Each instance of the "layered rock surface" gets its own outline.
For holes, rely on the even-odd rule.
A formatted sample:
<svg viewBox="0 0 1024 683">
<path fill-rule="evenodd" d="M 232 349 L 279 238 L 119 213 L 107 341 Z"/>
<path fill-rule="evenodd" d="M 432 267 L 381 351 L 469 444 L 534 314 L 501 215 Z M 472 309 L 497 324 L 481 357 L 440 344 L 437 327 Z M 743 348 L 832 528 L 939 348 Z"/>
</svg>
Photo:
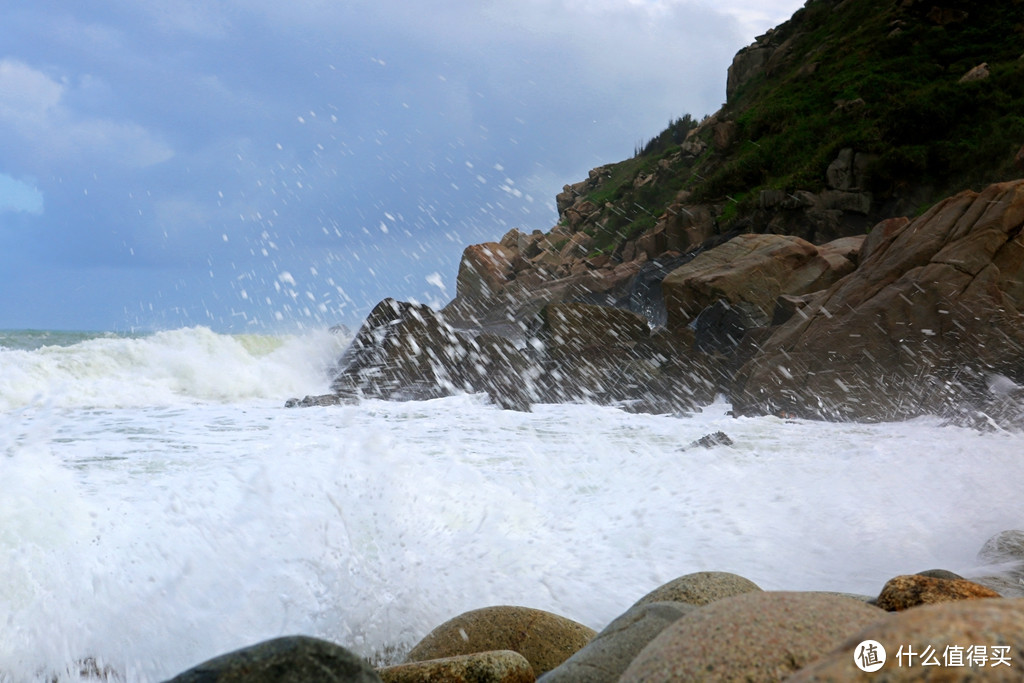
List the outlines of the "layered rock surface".
<svg viewBox="0 0 1024 683">
<path fill-rule="evenodd" d="M 799 314 L 775 331 L 742 371 L 734 399 L 736 408 L 743 413 L 785 412 L 828 419 L 882 420 L 907 418 L 925 414 L 951 415 L 967 410 L 1014 412 L 1012 399 L 1024 377 L 1024 242 L 1024 181 L 996 184 L 979 193 L 967 191 L 945 200 L 913 222 L 891 221 L 881 224 L 862 245 L 859 268 L 814 298 Z"/>
</svg>

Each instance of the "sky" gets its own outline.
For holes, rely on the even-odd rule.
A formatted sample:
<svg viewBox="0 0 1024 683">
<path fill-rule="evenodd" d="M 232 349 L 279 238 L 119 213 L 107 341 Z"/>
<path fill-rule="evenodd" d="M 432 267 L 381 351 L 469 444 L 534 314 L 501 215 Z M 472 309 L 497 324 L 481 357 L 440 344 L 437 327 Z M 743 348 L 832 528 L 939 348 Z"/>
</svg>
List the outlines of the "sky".
<svg viewBox="0 0 1024 683">
<path fill-rule="evenodd" d="M 7 0 L 0 9 L 0 329 L 145 331 L 199 325 L 223 332 L 275 332 L 358 324 L 375 303 L 387 296 L 441 306 L 454 296 L 458 262 L 465 245 L 500 239 L 510 228 L 549 230 L 557 220 L 554 198 L 564 185 L 582 180 L 593 167 L 622 160 L 681 115 L 711 115 L 724 102 L 726 71 L 735 52 L 803 6 L 801 0 L 403 0 L 113 0 L 73 4 L 62 0 Z"/>
</svg>

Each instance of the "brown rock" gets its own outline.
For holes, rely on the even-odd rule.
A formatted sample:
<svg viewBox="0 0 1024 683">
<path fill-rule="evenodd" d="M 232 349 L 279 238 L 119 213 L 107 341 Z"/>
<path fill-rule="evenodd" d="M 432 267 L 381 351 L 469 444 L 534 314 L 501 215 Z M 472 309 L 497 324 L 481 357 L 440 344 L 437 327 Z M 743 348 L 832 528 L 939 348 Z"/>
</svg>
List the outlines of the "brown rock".
<svg viewBox="0 0 1024 683">
<path fill-rule="evenodd" d="M 657 602 L 669 601 L 701 606 L 725 598 L 752 592 L 762 591 L 756 584 L 738 575 L 726 572 L 712 572 L 708 571 L 688 574 L 673 580 L 655 589 L 636 602 L 634 606 Z"/>
<path fill-rule="evenodd" d="M 463 655 L 403 664 L 378 669 L 378 673 L 383 683 L 424 683 L 429 682 L 460 683 L 533 683 L 536 678 L 530 663 L 519 653 L 508 650 L 501 650 Z"/>
<path fill-rule="evenodd" d="M 832 251 L 826 259 L 814 245 L 800 238 L 786 235 L 748 234 L 739 236 L 722 245 L 704 252 L 666 277 L 662 284 L 668 315 L 668 326 L 672 328 L 687 325 L 703 310 L 722 299 L 730 303 L 750 303 L 758 307 L 769 320 L 773 312 L 776 300 L 781 294 L 798 295 L 825 288 L 853 269 L 855 264 L 844 258 L 836 260 Z"/>
<path fill-rule="evenodd" d="M 517 250 L 501 244 L 492 242 L 483 244 L 471 245 L 464 250 L 457 275 L 457 296 L 472 299 L 487 298 L 503 289 L 514 276 L 513 261 L 518 254 Z"/>
<path fill-rule="evenodd" d="M 413 648 L 406 659 L 406 663 L 498 650 L 512 650 L 526 658 L 537 676 L 556 667 L 589 642 L 597 632 L 581 624 L 545 611 L 525 607 L 495 606 L 471 611 L 458 616 L 437 627 Z"/>
<path fill-rule="evenodd" d="M 661 632 L 633 661 L 620 679 L 621 683 L 719 680 L 778 681 L 833 649 L 852 633 L 886 617 L 885 613 L 877 608 L 850 598 L 820 593 L 752 592 L 719 600 L 686 615 Z"/>
<path fill-rule="evenodd" d="M 876 601 L 879 608 L 889 611 L 901 611 L 920 605 L 980 598 L 999 598 L 1000 594 L 986 587 L 964 579 L 951 579 L 937 578 L 918 574 L 897 576 L 887 582 Z"/>
<path fill-rule="evenodd" d="M 831 652 L 787 679 L 791 683 L 861 681 L 877 683 L 908 683 L 927 680 L 960 683 L 979 681 L 1018 682 L 1024 680 L 1020 664 L 1024 661 L 1024 600 L 976 600 L 922 606 L 884 618 L 853 635 Z M 863 640 L 875 640 L 886 649 L 886 662 L 880 670 L 870 673 L 861 671 L 856 665 L 854 657 Z M 977 648 L 985 648 L 986 661 L 982 663 L 967 655 Z M 961 665 L 944 666 L 947 657 L 956 656 L 958 647 Z M 926 650 L 935 657 L 935 664 L 924 664 Z M 992 663 L 994 657 L 1005 656 L 1009 665 Z M 903 659 L 898 658 L 901 645 L 905 648 Z M 911 648 L 916 655 L 907 657 L 906 648 Z"/>
<path fill-rule="evenodd" d="M 743 413 L 775 414 L 781 410 L 805 416 L 832 419 L 877 420 L 901 419 L 926 414 L 955 416 L 981 409 L 990 398 L 985 378 L 995 372 L 1021 383 L 1019 359 L 1024 346 L 1024 243 L 1019 239 L 1024 222 L 1024 180 L 990 186 L 981 193 L 965 192 L 945 200 L 911 223 L 888 222 L 875 229 L 864 242 L 858 269 L 835 283 L 810 307 L 778 328 L 738 375 L 741 389 L 734 397 L 734 410 Z"/>
</svg>

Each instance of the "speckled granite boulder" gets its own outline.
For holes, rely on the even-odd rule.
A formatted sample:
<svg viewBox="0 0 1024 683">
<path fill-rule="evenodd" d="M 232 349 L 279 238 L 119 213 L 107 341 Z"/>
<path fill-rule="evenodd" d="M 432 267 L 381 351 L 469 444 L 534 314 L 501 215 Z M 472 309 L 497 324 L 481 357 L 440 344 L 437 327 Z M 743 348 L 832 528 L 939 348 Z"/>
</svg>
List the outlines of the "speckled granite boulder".
<svg viewBox="0 0 1024 683">
<path fill-rule="evenodd" d="M 963 579 L 943 579 L 918 574 L 897 576 L 886 583 L 876 601 L 877 606 L 888 611 L 901 611 L 920 605 L 980 598 L 995 598 L 1002 597 L 996 591 L 974 582 Z"/>
<path fill-rule="evenodd" d="M 471 611 L 458 616 L 437 627 L 413 648 L 406 658 L 406 663 L 498 650 L 511 650 L 519 653 L 528 660 L 537 676 L 555 668 L 588 643 L 597 634 L 594 630 L 571 620 L 542 610 L 512 606 L 494 606 Z"/>
<path fill-rule="evenodd" d="M 503 650 L 429 660 L 386 667 L 378 670 L 379 675 L 384 683 L 420 683 L 428 681 L 451 683 L 534 683 L 535 675 L 530 663 L 518 652 Z"/>
<path fill-rule="evenodd" d="M 888 616 L 884 611 L 854 599 L 821 593 L 777 592 L 752 592 L 719 600 L 693 611 L 664 630 L 634 659 L 621 678 L 621 683 L 726 680 L 778 681 L 838 646 L 852 633 Z"/>
<path fill-rule="evenodd" d="M 266 641 L 210 659 L 176 676 L 166 683 L 303 683 L 309 681 L 318 681 L 326 683 L 380 683 L 381 679 L 368 663 L 343 647 L 320 639 L 303 636 L 289 636 Z"/>
<path fill-rule="evenodd" d="M 788 680 L 794 683 L 864 681 L 875 683 L 891 683 L 932 680 L 948 683 L 965 683 L 969 681 L 1024 681 L 1024 599 L 1001 599 L 997 600 L 973 600 L 922 606 L 892 615 L 851 636 L 832 652 L 798 672 Z M 875 640 L 886 648 L 886 659 L 882 669 L 872 673 L 862 672 L 856 665 L 854 658 L 856 648 L 863 640 Z M 944 666 L 947 648 L 959 648 L 964 666 Z M 973 660 L 968 664 L 968 647 L 985 646 L 986 661 L 983 666 Z M 930 647 L 939 665 L 924 665 L 920 654 Z M 1012 666 L 993 665 L 993 654 L 1005 655 Z M 916 656 L 899 658 L 900 645 L 912 647 Z"/>
<path fill-rule="evenodd" d="M 738 575 L 726 572 L 712 572 L 708 571 L 689 574 L 673 580 L 655 589 L 636 602 L 634 606 L 655 602 L 680 602 L 693 605 L 704 605 L 723 598 L 761 590 L 756 584 Z"/>
<path fill-rule="evenodd" d="M 541 683 L 615 683 L 639 652 L 664 629 L 698 607 L 677 602 L 654 602 L 636 605 L 613 621 L 586 646 L 557 668 L 540 677 Z"/>
</svg>

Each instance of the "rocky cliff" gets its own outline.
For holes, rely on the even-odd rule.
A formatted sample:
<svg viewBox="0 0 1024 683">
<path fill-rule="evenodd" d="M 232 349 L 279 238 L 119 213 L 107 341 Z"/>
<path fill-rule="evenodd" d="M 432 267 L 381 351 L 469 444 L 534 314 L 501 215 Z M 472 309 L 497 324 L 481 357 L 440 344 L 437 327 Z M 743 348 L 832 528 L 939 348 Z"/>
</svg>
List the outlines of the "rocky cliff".
<svg viewBox="0 0 1024 683">
<path fill-rule="evenodd" d="M 811 0 L 789 20 L 737 54 L 727 74 L 728 102 L 702 122 L 683 116 L 626 161 L 597 168 L 556 196 L 560 221 L 547 232 L 511 230 L 498 242 L 468 246 L 460 264 L 456 297 L 439 315 L 388 304 L 384 320 L 376 311 L 339 367 L 338 395 L 433 396 L 459 391 L 488 391 L 498 404 L 523 409 L 536 400 L 596 400 L 658 411 L 691 409 L 724 390 L 741 412 L 792 414 L 833 419 L 897 419 L 930 412 L 1007 423 L 1023 420 L 1018 406 L 1024 375 L 1022 236 L 1024 201 L 1020 182 L 999 184 L 1022 172 L 1024 144 L 1024 2 L 1002 0 L 985 3 L 911 0 Z"/>
</svg>

